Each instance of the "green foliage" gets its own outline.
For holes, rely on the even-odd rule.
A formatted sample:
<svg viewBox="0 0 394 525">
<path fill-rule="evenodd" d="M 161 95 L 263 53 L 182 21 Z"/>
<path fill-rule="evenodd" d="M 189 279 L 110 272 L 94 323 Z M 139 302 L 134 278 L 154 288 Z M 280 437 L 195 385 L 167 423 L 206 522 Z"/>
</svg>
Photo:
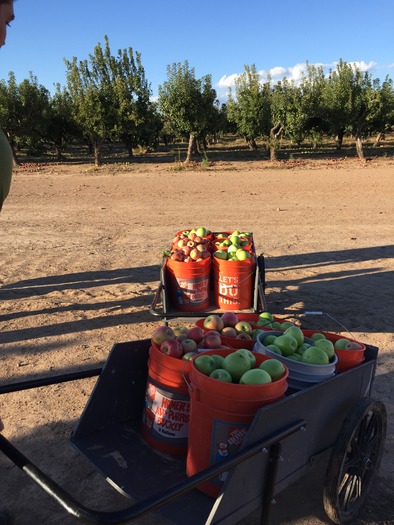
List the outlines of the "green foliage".
<svg viewBox="0 0 394 525">
<path fill-rule="evenodd" d="M 75 57 L 71 61 L 65 60 L 67 68 L 67 80 L 69 91 L 73 101 L 74 115 L 86 138 L 94 147 L 96 164 L 100 164 L 101 145 L 106 140 L 114 140 L 121 139 L 132 156 L 132 148 L 139 144 L 140 137 L 149 135 L 153 130 L 157 131 L 156 116 L 149 99 L 150 90 L 141 61 L 141 54 L 133 52 L 132 48 L 119 50 L 116 57 L 111 55 L 108 37 L 105 36 L 104 50 L 99 42 L 96 46 L 93 54 L 89 56 L 89 60 L 78 61 Z M 146 122 L 150 128 L 147 132 L 145 126 Z"/>
<path fill-rule="evenodd" d="M 270 82 L 261 84 L 255 65 L 249 66 L 245 65 L 245 71 L 237 79 L 235 85 L 235 100 L 230 88 L 227 110 L 228 114 L 228 120 L 236 124 L 238 132 L 253 148 L 256 140 L 260 136 L 268 135 L 271 127 L 271 95 Z"/>
<path fill-rule="evenodd" d="M 194 70 L 186 60 L 183 64 L 175 63 L 167 67 L 167 80 L 159 88 L 159 107 L 167 128 L 173 130 L 176 135 L 189 136 L 190 145 L 186 161 L 190 161 L 192 143 L 197 140 L 204 141 L 208 133 L 215 131 L 218 118 L 218 111 L 215 105 L 216 97 L 216 92 L 212 87 L 211 75 L 206 75 L 200 79 L 196 79 Z"/>
</svg>

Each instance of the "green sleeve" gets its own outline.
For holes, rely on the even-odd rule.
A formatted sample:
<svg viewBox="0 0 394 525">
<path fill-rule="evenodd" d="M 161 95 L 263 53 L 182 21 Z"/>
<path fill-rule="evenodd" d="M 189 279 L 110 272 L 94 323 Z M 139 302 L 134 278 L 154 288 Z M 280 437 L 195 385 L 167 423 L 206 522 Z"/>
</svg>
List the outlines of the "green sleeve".
<svg viewBox="0 0 394 525">
<path fill-rule="evenodd" d="M 13 162 L 12 151 L 9 143 L 6 137 L 2 131 L 0 131 L 0 211 L 9 191 L 11 182 Z"/>
</svg>

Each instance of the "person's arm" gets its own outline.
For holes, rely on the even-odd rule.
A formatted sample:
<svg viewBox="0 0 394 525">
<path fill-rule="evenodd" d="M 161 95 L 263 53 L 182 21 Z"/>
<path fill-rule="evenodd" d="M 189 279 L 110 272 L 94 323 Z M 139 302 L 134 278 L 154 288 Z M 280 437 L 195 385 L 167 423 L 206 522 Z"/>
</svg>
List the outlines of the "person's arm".
<svg viewBox="0 0 394 525">
<path fill-rule="evenodd" d="M 12 151 L 9 143 L 6 137 L 2 131 L 0 131 L 0 211 L 1 209 L 10 189 L 12 174 L 12 168 L 13 164 Z"/>
</svg>

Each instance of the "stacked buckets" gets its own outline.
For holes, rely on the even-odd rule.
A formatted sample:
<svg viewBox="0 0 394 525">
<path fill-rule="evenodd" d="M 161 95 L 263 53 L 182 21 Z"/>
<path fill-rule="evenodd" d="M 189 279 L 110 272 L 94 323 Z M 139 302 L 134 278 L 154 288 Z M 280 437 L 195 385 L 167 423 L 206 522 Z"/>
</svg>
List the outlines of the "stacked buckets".
<svg viewBox="0 0 394 525">
<path fill-rule="evenodd" d="M 222 382 L 202 374 L 194 365 L 194 361 L 186 361 L 163 354 L 153 342 L 149 353 L 145 408 L 142 426 L 142 436 L 148 444 L 157 450 L 172 455 L 187 455 L 186 464 L 186 474 L 191 476 L 199 472 L 238 451 L 259 408 L 282 398 L 287 390 L 287 369 L 285 376 L 279 380 L 268 384 L 250 385 L 242 385 Z M 217 497 L 225 480 L 226 474 L 198 486 L 201 491 L 213 497 Z M 225 356 L 235 350 L 218 349 L 205 352 Z M 256 354 L 257 366 L 268 358 L 261 354 Z"/>
</svg>

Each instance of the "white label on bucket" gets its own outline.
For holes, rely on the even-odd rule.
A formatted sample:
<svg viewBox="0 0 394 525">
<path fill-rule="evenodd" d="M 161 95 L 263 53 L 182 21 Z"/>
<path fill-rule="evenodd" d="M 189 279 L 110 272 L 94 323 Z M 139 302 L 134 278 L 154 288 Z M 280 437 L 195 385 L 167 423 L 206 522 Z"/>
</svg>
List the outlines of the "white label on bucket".
<svg viewBox="0 0 394 525">
<path fill-rule="evenodd" d="M 184 280 L 180 278 L 177 278 L 177 281 L 179 288 L 177 292 L 179 302 L 188 304 L 191 303 L 196 305 L 204 302 L 208 297 L 208 289 L 209 279 L 208 277 L 196 280 Z"/>
<path fill-rule="evenodd" d="M 239 292 L 239 284 L 238 286 L 239 281 L 238 277 L 224 276 L 219 276 L 219 293 L 220 299 L 223 304 L 235 304 L 239 302 L 238 298 Z"/>
<path fill-rule="evenodd" d="M 190 401 L 182 399 L 176 399 L 165 396 L 162 392 L 151 383 L 147 385 L 152 403 L 149 407 L 153 416 L 153 430 L 164 437 L 178 439 L 183 438 L 187 438 L 188 434 L 188 429 L 190 405 Z M 153 396 L 153 390 L 155 391 Z"/>
</svg>

